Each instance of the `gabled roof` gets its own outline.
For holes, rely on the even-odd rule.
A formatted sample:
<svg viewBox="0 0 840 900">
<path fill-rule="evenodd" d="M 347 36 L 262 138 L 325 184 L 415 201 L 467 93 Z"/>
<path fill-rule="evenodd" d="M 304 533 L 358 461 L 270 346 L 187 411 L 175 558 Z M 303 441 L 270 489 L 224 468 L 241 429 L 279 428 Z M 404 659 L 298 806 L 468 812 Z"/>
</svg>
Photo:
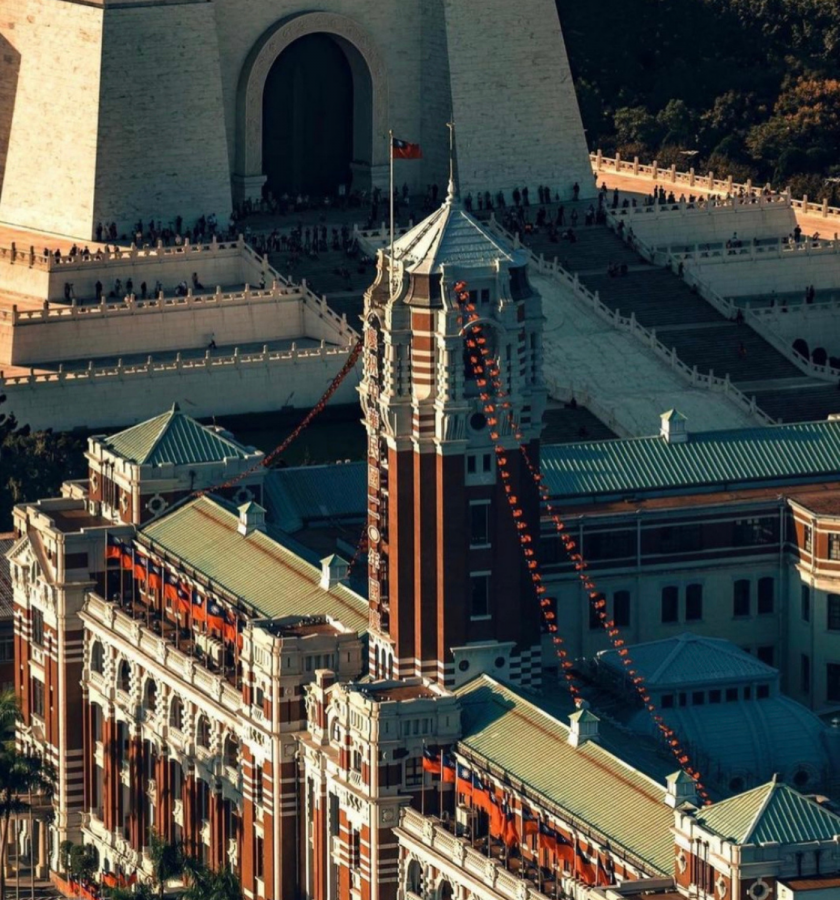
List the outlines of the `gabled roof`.
<svg viewBox="0 0 840 900">
<path fill-rule="evenodd" d="M 637 770 L 620 758 L 591 740 L 574 749 L 568 742 L 570 728 L 523 695 L 487 676 L 481 676 L 454 691 L 461 699 L 463 736 L 458 746 L 464 751 L 472 751 L 501 768 L 608 839 L 645 864 L 651 873 L 670 874 L 673 868 L 673 811 L 665 803 L 665 787 Z"/>
<path fill-rule="evenodd" d="M 129 462 L 144 465 L 160 465 L 167 464 L 182 465 L 217 462 L 233 458 L 244 459 L 255 455 L 253 451 L 213 430 L 180 411 L 175 403 L 168 412 L 129 428 L 110 437 L 100 439 L 103 446 Z"/>
<path fill-rule="evenodd" d="M 734 684 L 759 680 L 766 682 L 777 675 L 777 671 L 727 640 L 685 633 L 675 637 L 633 645 L 632 649 L 634 664 L 650 687 L 660 689 L 690 685 L 698 687 L 718 683 Z M 625 667 L 616 649 L 598 653 L 598 661 L 617 672 L 623 672 Z"/>
<path fill-rule="evenodd" d="M 0 534 L 0 619 L 13 617 L 13 589 L 10 570 L 10 559 L 6 556 L 12 549 L 15 543 L 15 538 L 13 533 Z"/>
<path fill-rule="evenodd" d="M 815 422 L 695 433 L 684 443 L 671 443 L 661 436 L 549 446 L 543 448 L 541 467 L 547 486 L 554 497 L 577 497 L 589 495 L 625 496 L 647 491 L 672 493 L 689 488 L 701 488 L 724 484 L 728 487 L 835 478 L 840 468 L 840 421 Z"/>
<path fill-rule="evenodd" d="M 704 827 L 739 845 L 773 842 L 788 844 L 831 840 L 840 833 L 840 817 L 784 784 L 775 780 L 752 790 L 704 808 L 698 815 L 698 820 Z"/>
<path fill-rule="evenodd" d="M 238 532 L 239 517 L 235 508 L 213 496 L 201 496 L 146 525 L 140 532 L 141 541 L 145 537 L 202 574 L 222 589 L 239 598 L 267 618 L 308 615 L 326 615 L 353 630 L 365 632 L 368 619 L 368 605 L 365 599 L 343 584 L 338 584 L 326 591 L 319 586 L 321 570 L 275 539 L 271 530 L 255 530 L 244 536 Z"/>
<path fill-rule="evenodd" d="M 515 250 L 493 234 L 466 211 L 460 200 L 453 196 L 450 189 L 450 194 L 444 204 L 437 210 L 394 243 L 394 256 L 396 260 L 404 263 L 407 270 L 412 273 L 435 274 L 440 273 L 442 265 L 447 264 L 464 268 L 477 268 L 493 265 L 498 259 L 518 267 L 527 264 L 526 254 L 520 250 Z"/>
</svg>

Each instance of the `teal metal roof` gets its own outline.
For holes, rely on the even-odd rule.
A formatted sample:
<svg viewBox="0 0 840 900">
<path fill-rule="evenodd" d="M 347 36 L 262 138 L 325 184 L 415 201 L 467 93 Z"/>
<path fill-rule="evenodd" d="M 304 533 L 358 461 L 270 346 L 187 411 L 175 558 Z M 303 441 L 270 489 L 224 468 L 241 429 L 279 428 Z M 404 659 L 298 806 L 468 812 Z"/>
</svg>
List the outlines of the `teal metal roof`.
<svg viewBox="0 0 840 900">
<path fill-rule="evenodd" d="M 651 688 L 661 689 L 690 685 L 697 688 L 718 683 L 734 684 L 759 680 L 766 682 L 776 677 L 778 671 L 726 640 L 685 633 L 676 637 L 633 645 L 632 649 L 634 664 Z M 625 668 L 617 650 L 608 650 L 598 653 L 598 660 L 616 672 L 623 673 Z"/>
<path fill-rule="evenodd" d="M 567 498 L 596 495 L 621 496 L 648 491 L 675 491 L 680 489 L 769 483 L 795 480 L 836 478 L 840 473 L 840 421 L 814 422 L 690 434 L 685 443 L 670 443 L 660 436 L 549 446 L 542 450 L 542 472 L 552 496 Z"/>
<path fill-rule="evenodd" d="M 101 439 L 104 446 L 124 459 L 140 465 L 161 465 L 165 464 L 184 465 L 217 462 L 232 458 L 244 459 L 254 455 L 254 451 L 200 423 L 180 411 L 175 403 L 168 412 L 127 429 L 108 438 Z"/>
<path fill-rule="evenodd" d="M 665 804 L 665 785 L 658 783 L 597 743 L 590 741 L 574 749 L 568 742 L 570 728 L 531 700 L 485 675 L 454 691 L 461 699 L 463 736 L 458 746 L 465 756 L 470 750 L 488 760 L 608 840 L 612 846 L 619 847 L 639 861 L 650 874 L 671 874 L 673 867 L 673 810 Z"/>
<path fill-rule="evenodd" d="M 739 845 L 773 842 L 784 844 L 805 843 L 813 841 L 828 841 L 840 834 L 840 817 L 781 782 L 773 781 L 745 793 L 705 808 L 697 815 L 703 826 Z"/>
<path fill-rule="evenodd" d="M 265 481 L 266 498 L 276 524 L 285 531 L 292 533 L 313 522 L 348 518 L 363 518 L 366 510 L 367 479 L 367 467 L 365 463 L 357 462 L 270 470 Z"/>
<path fill-rule="evenodd" d="M 505 261 L 517 266 L 524 266 L 528 259 L 522 250 L 515 250 L 504 241 L 494 235 L 465 210 L 461 202 L 450 197 L 441 207 L 394 243 L 394 253 L 396 260 L 403 262 L 408 270 L 432 274 L 440 273 L 443 265 L 453 265 L 465 268 L 479 268 L 491 265 L 498 260 Z"/>
<path fill-rule="evenodd" d="M 368 619 L 368 601 L 343 584 L 336 584 L 327 591 L 319 586 L 321 570 L 275 539 L 271 533 L 255 530 L 247 535 L 238 533 L 239 516 L 227 504 L 211 496 L 200 496 L 147 525 L 141 531 L 141 535 L 197 571 L 226 592 L 240 599 L 267 618 L 307 615 L 325 615 L 360 633 L 366 631 Z"/>
</svg>

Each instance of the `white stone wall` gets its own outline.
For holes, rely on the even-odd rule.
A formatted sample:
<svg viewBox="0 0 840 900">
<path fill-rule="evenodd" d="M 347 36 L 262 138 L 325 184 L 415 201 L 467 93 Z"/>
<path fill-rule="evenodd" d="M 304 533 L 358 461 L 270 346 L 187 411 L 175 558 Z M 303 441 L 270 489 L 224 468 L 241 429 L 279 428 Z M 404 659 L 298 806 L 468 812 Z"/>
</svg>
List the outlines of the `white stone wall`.
<svg viewBox="0 0 840 900">
<path fill-rule="evenodd" d="M 115 370 L 0 381 L 0 389 L 8 396 L 3 410 L 15 414 L 21 424 L 29 424 L 34 429 L 70 430 L 77 427 L 99 429 L 131 425 L 157 415 L 177 401 L 185 412 L 197 418 L 251 412 L 271 412 L 287 405 L 306 410 L 316 403 L 347 359 L 347 350 L 306 351 L 296 354 L 272 354 L 240 359 L 214 359 L 211 364 L 144 366 L 119 371 Z M 332 399 L 332 404 L 355 403 L 359 374 L 357 370 L 348 376 Z"/>
<path fill-rule="evenodd" d="M 595 184 L 560 24 L 554 0 L 485 0 L 480 4 L 454 0 L 444 0 L 447 29 L 454 114 L 458 132 L 458 157 L 461 193 L 503 189 L 509 200 L 512 188 L 528 186 L 533 202 L 537 202 L 537 186 L 547 185 L 569 198 L 574 182 L 580 185 L 582 198 L 595 195 Z"/>
<path fill-rule="evenodd" d="M 821 347 L 831 356 L 840 356 L 840 303 L 833 302 L 828 304 L 793 306 L 784 311 L 779 307 L 754 311 L 760 323 L 782 338 L 787 345 L 792 345 L 794 341 L 800 338 L 805 340 L 811 350 Z M 838 407 L 840 407 L 840 396 L 838 396 Z"/>
<path fill-rule="evenodd" d="M 652 247 L 677 247 L 680 243 L 693 247 L 709 243 L 723 244 L 737 233 L 739 239 L 749 242 L 753 239 L 782 238 L 792 233 L 796 225 L 795 211 L 788 204 L 781 202 L 770 204 L 738 204 L 690 209 L 686 207 L 676 209 L 666 206 L 644 207 L 628 210 L 628 214 L 619 216 L 619 221 L 623 221 L 626 229 L 632 228 L 635 236 Z"/>
<path fill-rule="evenodd" d="M 784 251 L 775 258 L 773 254 L 737 255 L 685 261 L 685 266 L 692 269 L 700 280 L 724 297 L 747 297 L 756 295 L 767 296 L 774 292 L 781 294 L 795 292 L 804 295 L 805 288 L 812 284 L 817 290 L 840 289 L 840 253 L 828 248 L 823 251 L 806 252 L 805 245 L 799 245 L 800 249 Z M 838 243 L 835 250 L 840 250 Z"/>
<path fill-rule="evenodd" d="M 229 177 L 230 168 L 223 115 L 218 40 L 212 4 L 201 1 L 164 6 L 139 4 L 131 8 L 107 8 L 104 19 L 98 152 L 93 223 L 114 221 L 129 234 L 136 220 L 160 219 L 164 227 L 180 215 L 188 225 L 204 214 L 215 214 L 225 223 L 232 207 Z"/>
<path fill-rule="evenodd" d="M 90 6 L 58 0 L 4 0 L 0 15 L 9 34 L 9 25 L 21 57 L 8 150 L 0 200 L 0 221 L 63 235 L 90 236 L 90 229 L 79 230 L 92 221 L 99 124 L 100 65 L 102 44 L 103 11 Z"/>
</svg>

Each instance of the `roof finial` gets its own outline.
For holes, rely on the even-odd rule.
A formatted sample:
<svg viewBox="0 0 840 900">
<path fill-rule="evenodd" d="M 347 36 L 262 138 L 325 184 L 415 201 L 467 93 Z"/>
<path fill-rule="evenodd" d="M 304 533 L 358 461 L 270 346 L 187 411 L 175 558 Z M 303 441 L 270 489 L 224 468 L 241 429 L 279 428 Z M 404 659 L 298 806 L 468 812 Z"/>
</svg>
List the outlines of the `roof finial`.
<svg viewBox="0 0 840 900">
<path fill-rule="evenodd" d="M 455 184 L 454 165 L 454 143 L 455 125 L 453 116 L 452 120 L 446 124 L 450 132 L 449 139 L 449 145 L 450 169 L 447 202 L 451 203 L 457 196 L 457 192 Z"/>
</svg>

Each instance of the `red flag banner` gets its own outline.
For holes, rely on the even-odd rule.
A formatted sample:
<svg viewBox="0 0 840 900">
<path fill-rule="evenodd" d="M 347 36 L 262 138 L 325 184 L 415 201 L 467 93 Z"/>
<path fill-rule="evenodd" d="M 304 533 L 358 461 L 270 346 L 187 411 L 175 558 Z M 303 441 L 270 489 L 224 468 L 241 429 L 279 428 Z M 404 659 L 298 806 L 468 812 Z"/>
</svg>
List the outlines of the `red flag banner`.
<svg viewBox="0 0 840 900">
<path fill-rule="evenodd" d="M 398 159 L 415 160 L 423 158 L 422 150 L 420 145 L 395 138 L 392 138 L 392 155 L 394 159 Z"/>
</svg>

